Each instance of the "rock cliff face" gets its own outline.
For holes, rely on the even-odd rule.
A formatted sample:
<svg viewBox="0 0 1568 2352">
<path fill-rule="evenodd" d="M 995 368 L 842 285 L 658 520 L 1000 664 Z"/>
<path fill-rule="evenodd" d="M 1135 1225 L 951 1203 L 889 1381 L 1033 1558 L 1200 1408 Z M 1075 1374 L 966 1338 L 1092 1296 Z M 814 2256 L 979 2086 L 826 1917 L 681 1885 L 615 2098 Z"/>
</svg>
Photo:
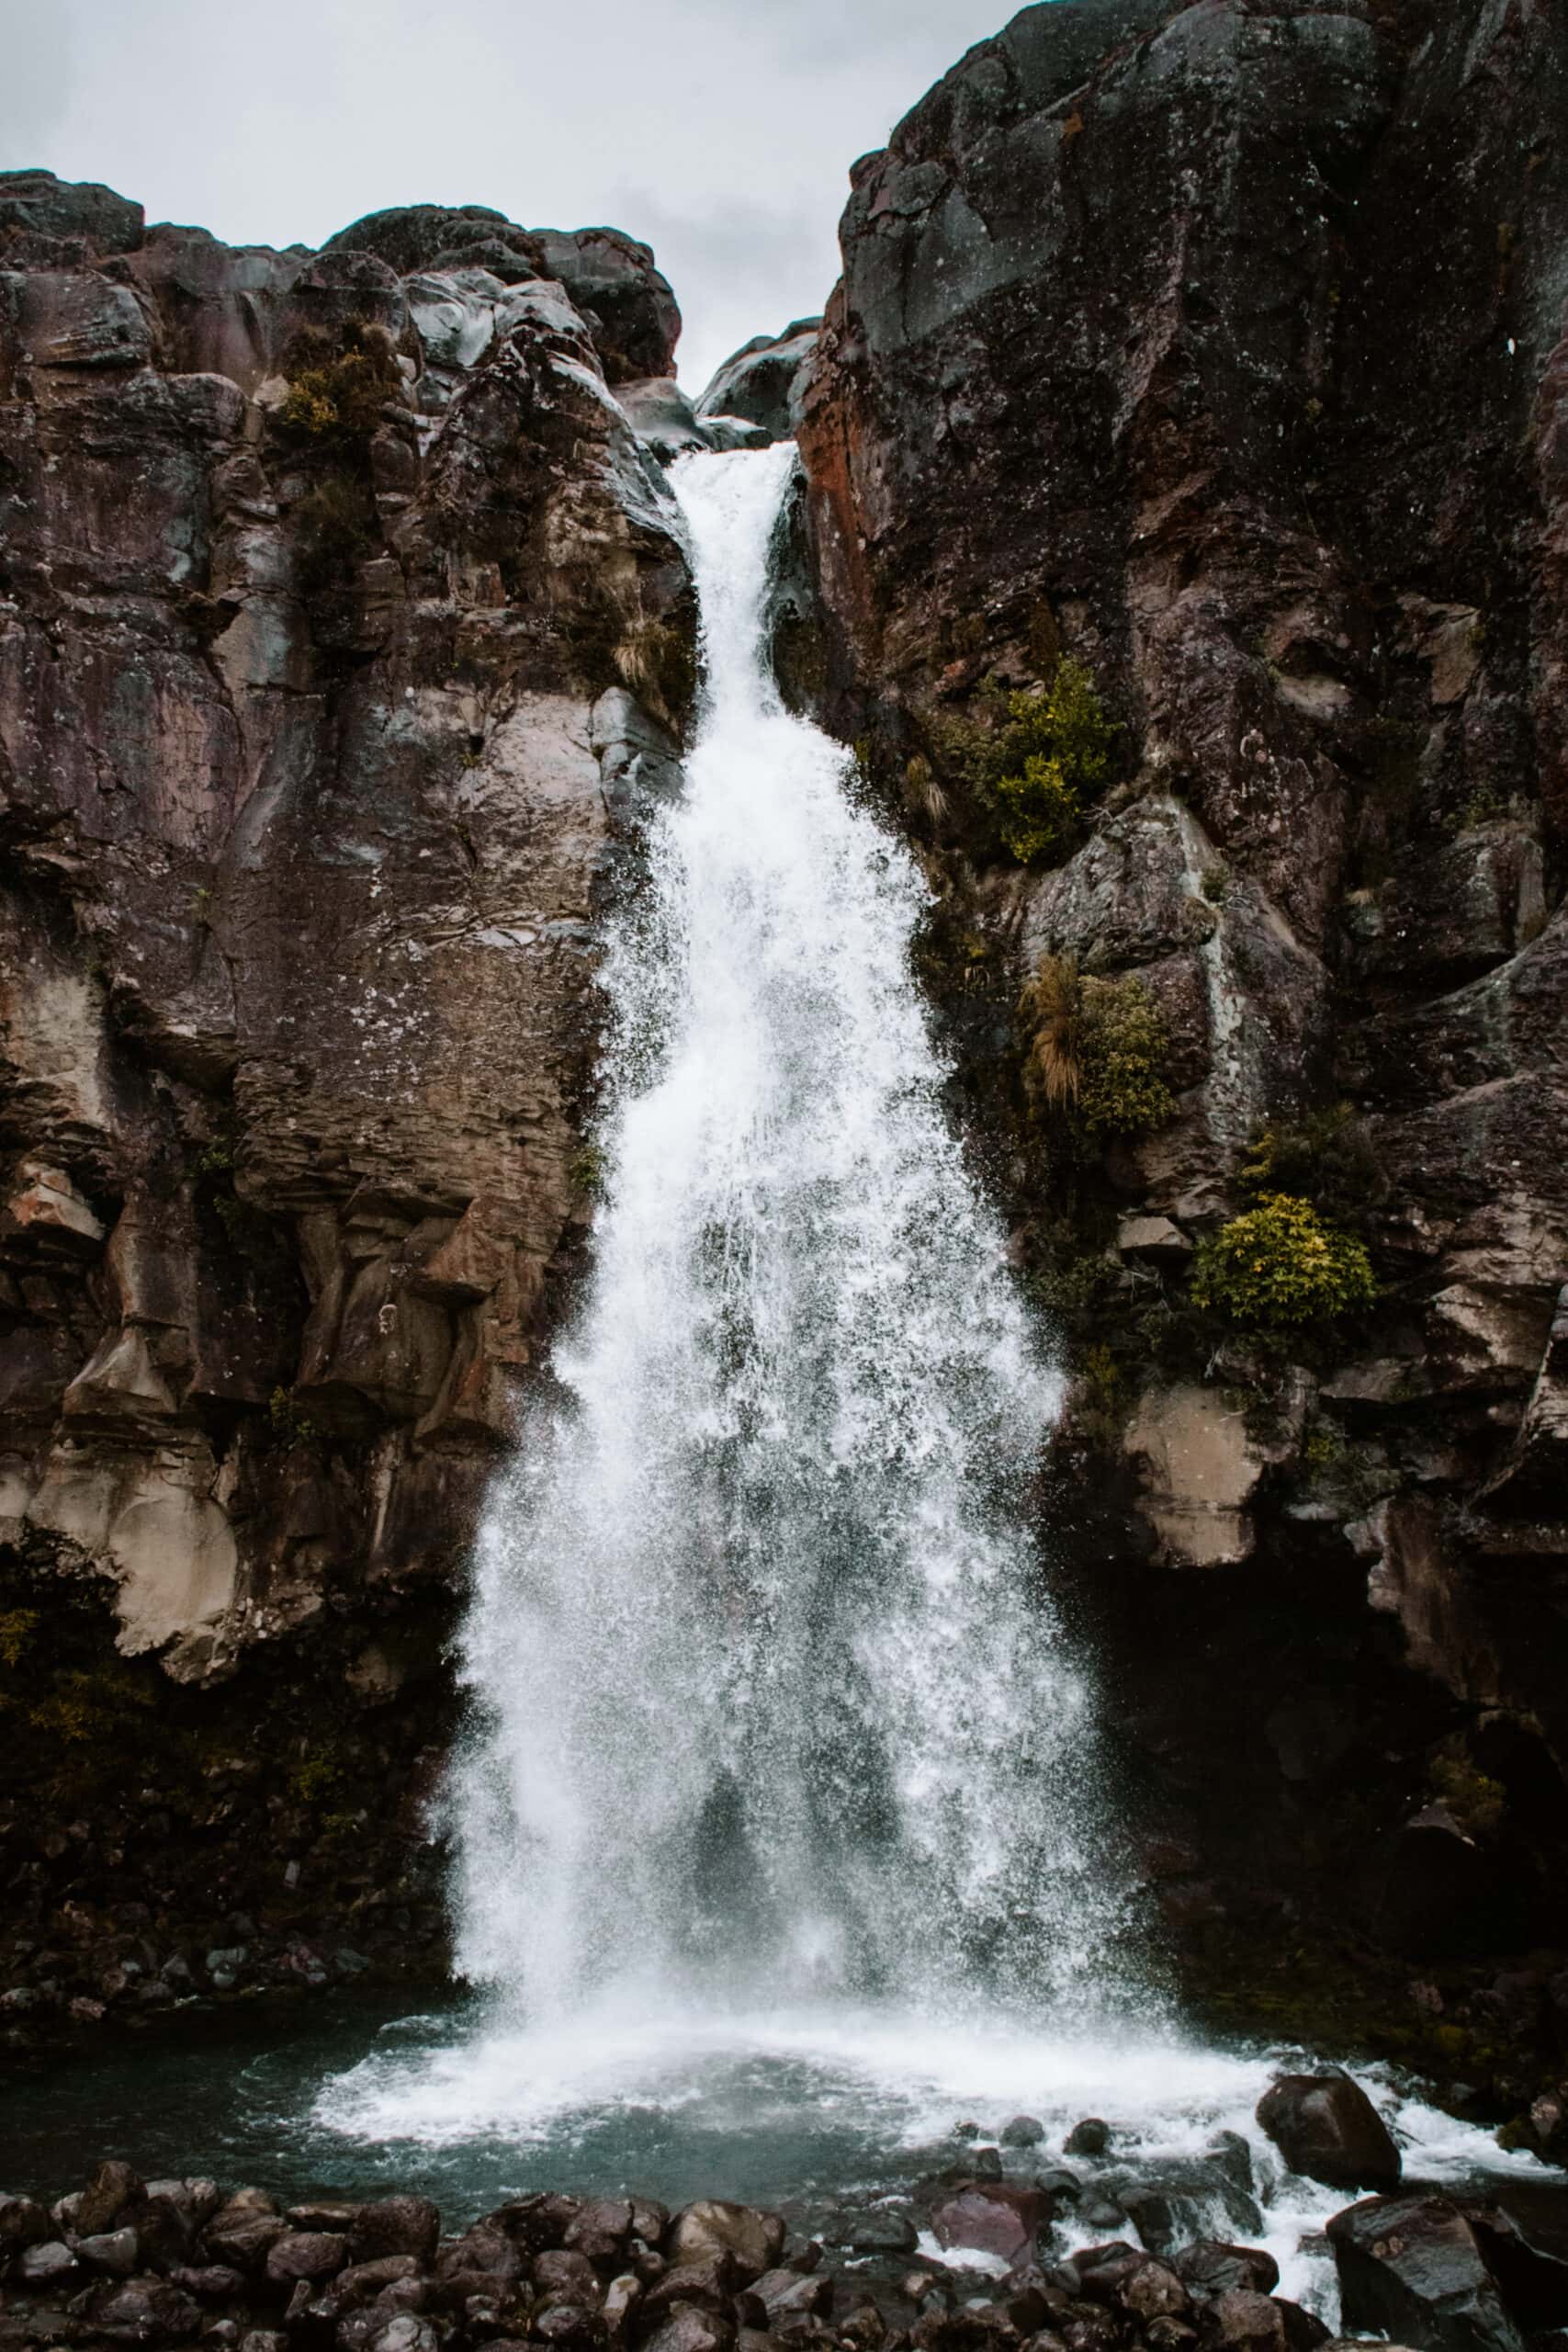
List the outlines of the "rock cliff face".
<svg viewBox="0 0 1568 2352">
<path fill-rule="evenodd" d="M 192 1907 L 225 1949 L 224 1909 L 255 1909 L 257 1810 L 280 1804 L 308 1849 L 326 1812 L 373 1846 L 434 1724 L 441 1641 L 472 1519 L 586 1213 L 577 1110 L 593 1051 L 591 925 L 639 789 L 673 750 L 692 671 L 688 584 L 667 488 L 613 395 L 670 375 L 679 312 L 647 249 L 611 231 L 523 232 L 495 215 L 424 210 L 373 216 L 316 252 L 229 251 L 197 230 L 144 229 L 140 208 L 103 189 L 0 175 L 0 1712 L 16 1931 L 68 1894 L 106 1936 L 105 1885 L 144 1915 Z M 96 1816 L 73 1848 L 58 1820 L 107 1797 L 86 1763 L 130 1727 L 164 1823 L 201 1820 L 187 1892 L 141 1883 L 160 1842 Z M 227 1698 L 159 1693 L 152 1657 L 177 1684 L 214 1684 L 250 1660 Z"/>
<path fill-rule="evenodd" d="M 1561 1286 L 1568 1271 L 1568 910 L 1563 910 L 1568 295 L 1568 25 L 1540 1 L 1077 0 L 1027 10 L 959 64 L 852 175 L 840 284 L 803 396 L 809 539 L 822 594 L 818 699 L 922 842 L 940 904 L 931 953 L 966 1081 L 1017 1206 L 1020 1251 L 1057 1308 L 1080 1380 L 1054 1504 L 1107 1646 L 1133 1768 L 1173 1837 L 1156 1870 L 1174 1920 L 1237 1918 L 1243 1880 L 1289 1907 L 1326 1888 L 1397 1948 L 1561 1933 L 1568 1532 Z M 1194 1324 L 1183 1281 L 1195 1242 L 1244 1204 L 1243 1168 L 1269 1125 L 1276 1158 L 1333 1135 L 1342 1213 L 1363 1233 L 1383 1291 L 1377 1311 L 1292 1349 Z M 954 744 L 985 720 L 987 678 L 1025 692 L 1066 652 L 1086 666 L 1122 728 L 1113 785 L 1062 863 L 1022 867 L 998 853 Z M 1021 1089 L 1019 991 L 1045 958 L 1057 975 L 1137 976 L 1162 1027 L 1172 1115 L 1077 1160 Z"/>
</svg>

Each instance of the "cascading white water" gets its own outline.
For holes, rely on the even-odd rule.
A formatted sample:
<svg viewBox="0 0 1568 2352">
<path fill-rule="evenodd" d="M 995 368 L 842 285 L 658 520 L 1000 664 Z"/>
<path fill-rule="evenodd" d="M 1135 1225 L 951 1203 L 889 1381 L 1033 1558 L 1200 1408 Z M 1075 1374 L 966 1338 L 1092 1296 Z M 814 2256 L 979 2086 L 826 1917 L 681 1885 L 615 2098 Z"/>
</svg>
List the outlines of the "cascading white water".
<svg viewBox="0 0 1568 2352">
<path fill-rule="evenodd" d="M 770 544 L 795 453 L 794 449 L 686 459 L 676 471 L 700 601 L 706 696 L 682 799 L 654 820 L 647 885 L 612 926 L 605 966 L 615 1089 L 600 1135 L 607 1170 L 586 1305 L 555 1355 L 559 1399 L 536 1412 L 484 1527 L 464 1652 L 476 1723 L 457 1787 L 459 1964 L 538 2020 L 619 1985 L 692 2006 L 840 1994 L 936 2003 L 973 1989 L 1060 2007 L 1100 1975 L 1121 1905 L 1096 1811 L 1093 1724 L 1085 1688 L 1043 1595 L 1024 1516 L 1058 1387 L 1008 1273 L 998 1223 L 976 1191 L 940 1106 L 944 1072 L 909 966 L 923 889 L 910 857 L 856 798 L 848 754 L 779 703 L 763 647 Z"/>
<path fill-rule="evenodd" d="M 311 2125 L 363 2149 L 411 2146 L 496 2184 L 789 2199 L 838 2183 L 905 2185 L 959 2116 L 1038 2115 L 1054 2150 L 1085 2112 L 1115 2128 L 1107 2179 L 1131 2156 L 1149 2174 L 1201 2158 L 1216 2128 L 1246 2134 L 1281 2290 L 1337 2323 L 1337 2292 L 1319 2230 L 1344 2195 L 1286 2174 L 1253 2114 L 1272 2075 L 1314 2062 L 1300 2052 L 1204 2048 L 1141 1989 L 1111 1982 L 1122 1906 L 1095 1770 L 1093 1710 L 1050 1611 L 1027 1533 L 1032 1474 L 1056 1393 L 938 1099 L 943 1078 L 908 963 L 923 894 L 908 856 L 857 802 L 845 754 L 779 706 L 761 657 L 768 549 L 793 451 L 688 460 L 677 472 L 701 596 L 708 698 L 682 800 L 654 823 L 648 885 L 613 927 L 604 978 L 614 1012 L 606 1184 L 587 1298 L 485 1527 L 465 1646 L 475 1726 L 455 1788 L 461 1966 L 495 1994 L 486 2015 L 410 2018 L 317 2094 Z M 1374 2087 L 1418 2177 L 1475 2183 L 1529 2166 L 1384 2081 Z M 1223 2198 L 1190 2226 L 1228 2236 L 1235 2211 Z"/>
</svg>

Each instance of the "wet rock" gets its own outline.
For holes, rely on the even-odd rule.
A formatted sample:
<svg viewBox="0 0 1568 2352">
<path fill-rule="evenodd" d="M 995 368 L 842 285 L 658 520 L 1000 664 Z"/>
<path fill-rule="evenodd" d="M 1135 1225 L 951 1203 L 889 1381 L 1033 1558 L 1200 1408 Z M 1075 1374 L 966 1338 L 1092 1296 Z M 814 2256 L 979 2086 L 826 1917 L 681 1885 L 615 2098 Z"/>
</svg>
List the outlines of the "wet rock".
<svg viewBox="0 0 1568 2352">
<path fill-rule="evenodd" d="M 240 2271 L 223 2264 L 205 2264 L 197 2266 L 178 2266 L 169 2272 L 171 2283 L 205 2302 L 220 2303 L 232 2301 L 244 2291 L 246 2281 Z"/>
<path fill-rule="evenodd" d="M 547 2343 L 563 2348 L 563 2352 L 589 2352 L 589 2347 L 603 2345 L 606 2339 L 605 2324 L 597 2308 L 565 2301 L 552 2303 L 534 2314 L 533 2334 Z"/>
<path fill-rule="evenodd" d="M 1097 2157 L 1106 2154 L 1111 2142 L 1111 2127 L 1100 2119 L 1089 2117 L 1082 2120 L 1073 2127 L 1064 2141 L 1064 2153 L 1072 2156 Z"/>
<path fill-rule="evenodd" d="M 1237 2188 L 1249 2195 L 1255 2190 L 1255 2181 L 1251 2151 L 1247 2140 L 1237 2132 L 1224 2130 L 1215 2133 L 1208 2143 L 1206 2153 L 1210 2161 L 1231 2179 Z"/>
<path fill-rule="evenodd" d="M 742 419 L 762 429 L 772 440 L 791 437 L 796 426 L 798 390 L 817 345 L 821 319 L 794 321 L 780 336 L 757 335 L 722 365 L 696 401 L 699 415 Z"/>
<path fill-rule="evenodd" d="M 581 2199 L 547 2192 L 510 2202 L 485 2218 L 501 2230 L 528 2256 L 564 2245 L 566 2236 L 580 2209 Z"/>
<path fill-rule="evenodd" d="M 1032 2252 L 1040 2227 L 1049 2219 L 1049 2200 L 1040 2190 L 976 2181 L 934 2209 L 931 2225 L 943 2248 L 968 2247 L 999 2256 L 1012 2265 Z"/>
<path fill-rule="evenodd" d="M 0 2194 L 0 2262 L 29 2246 L 45 2242 L 50 2238 L 53 2225 L 46 2210 L 32 2199 L 21 2195 Z"/>
<path fill-rule="evenodd" d="M 265 2256 L 265 2276 L 273 2285 L 289 2287 L 299 2281 L 317 2282 L 330 2278 L 344 2267 L 347 2257 L 347 2240 L 340 2233 L 317 2231 L 287 2232 L 273 2243 Z"/>
<path fill-rule="evenodd" d="M 1244 2287 L 1225 2290 L 1204 2307 L 1200 2340 L 1227 2352 L 1289 2352 L 1283 2311 L 1270 2297 Z"/>
<path fill-rule="evenodd" d="M 701 2260 L 670 2265 L 660 2278 L 646 2286 L 642 2309 L 646 2319 L 662 2318 L 682 2302 L 719 2315 L 728 2312 L 741 2278 L 741 2270 L 731 2253 L 718 2249 Z M 546 2256 L 540 2260 L 564 2259 Z"/>
<path fill-rule="evenodd" d="M 1562 2324 L 1568 2316 L 1568 2267 L 1537 2249 L 1495 2208 L 1461 2205 L 1441 2195 L 1368 2198 L 1333 2217 L 1326 2227 L 1337 2267 L 1345 2325 L 1404 2337 L 1435 2352 L 1519 2352 L 1527 2332 Z"/>
<path fill-rule="evenodd" d="M 1002 2147 L 1022 2148 L 1039 2145 L 1044 2139 L 1044 2128 L 1038 2119 L 1025 2114 L 1013 2116 L 1003 2127 L 998 2136 Z"/>
<path fill-rule="evenodd" d="M 73 2222 L 78 2236 L 98 2235 L 111 2229 L 126 2207 L 144 2195 L 143 2182 L 129 2164 L 115 2159 L 100 2163 L 78 2199 Z"/>
<path fill-rule="evenodd" d="M 117 2230 L 94 2235 L 77 2237 L 76 2247 L 77 2256 L 91 2268 L 128 2278 L 138 2267 L 140 2247 L 137 2229 L 123 2225 Z"/>
<path fill-rule="evenodd" d="M 778 2327 L 783 2321 L 805 2314 L 825 2318 L 831 2317 L 835 2297 L 834 2281 L 829 2275 L 777 2268 L 763 2273 L 754 2283 L 753 2291 L 765 2308 L 770 2326 Z"/>
<path fill-rule="evenodd" d="M 79 2265 L 70 2246 L 59 2239 L 46 2239 L 27 2245 L 16 2259 L 15 2274 L 23 2284 L 31 2287 L 52 2287 L 63 2284 L 79 2277 Z"/>
<path fill-rule="evenodd" d="M 597 2268 L 614 2268 L 620 2261 L 635 2231 L 634 2211 L 630 2200 L 592 2199 L 582 2206 L 568 2228 L 565 2239 L 567 2248 L 583 2253 Z"/>
<path fill-rule="evenodd" d="M 540 2295 L 564 2298 L 595 2307 L 601 2292 L 598 2276 L 586 2256 L 575 2250 L 551 2247 L 535 2257 L 532 2267 L 533 2285 Z"/>
<path fill-rule="evenodd" d="M 423 2264 L 434 2260 L 439 2242 L 441 2223 L 440 2210 L 429 2199 L 413 2196 L 395 2195 L 360 2207 L 349 2243 L 350 2259 L 358 2264 L 394 2255 L 411 2255 Z"/>
<path fill-rule="evenodd" d="M 646 2341 L 641 2352 L 731 2352 L 737 2333 L 728 2319 L 688 2307 L 674 2312 Z"/>
<path fill-rule="evenodd" d="M 839 2240 L 856 2255 L 913 2253 L 918 2242 L 918 2231 L 910 2215 L 887 2208 L 875 2208 L 840 2215 L 838 2225 Z"/>
<path fill-rule="evenodd" d="M 638 2308 L 644 2294 L 643 2283 L 634 2272 L 624 2272 L 611 2278 L 605 2292 L 602 2312 L 606 2326 L 613 2335 L 624 2333 Z"/>
<path fill-rule="evenodd" d="M 86 2313 L 93 2330 L 115 2343 L 153 2346 L 175 2343 L 195 2333 L 201 2324 L 202 2312 L 194 2300 L 174 2285 L 155 2278 L 141 2278 L 107 2287 L 93 2295 Z"/>
<path fill-rule="evenodd" d="M 1280 2076 L 1258 2103 L 1256 2119 L 1293 2171 L 1337 2188 L 1388 2188 L 1399 2181 L 1402 2166 L 1398 2147 L 1367 2096 L 1348 2075 L 1338 2072 L 1313 2075 Z"/>
<path fill-rule="evenodd" d="M 748 2283 L 775 2264 L 784 2241 L 785 2226 L 782 2217 L 723 2200 L 705 2199 L 689 2204 L 674 2220 L 664 2249 L 671 2261 L 681 2265 L 705 2260 L 717 2254 L 728 2254 L 735 2264 L 738 2278 Z"/>
<path fill-rule="evenodd" d="M 1279 2266 L 1268 2250 L 1213 2240 L 1202 2240 L 1177 2249 L 1171 2256 L 1172 2266 L 1197 2301 L 1209 2301 L 1232 2289 L 1243 2288 L 1269 2295 L 1279 2282 Z"/>
<path fill-rule="evenodd" d="M 491 2224 L 479 2222 L 441 2251 L 436 2265 L 436 2275 L 444 2280 L 483 2278 L 504 2287 L 522 2278 L 525 2260 L 513 2240 L 503 2232 Z M 580 2245 L 573 2250 L 591 2259 L 586 2247 Z"/>
</svg>

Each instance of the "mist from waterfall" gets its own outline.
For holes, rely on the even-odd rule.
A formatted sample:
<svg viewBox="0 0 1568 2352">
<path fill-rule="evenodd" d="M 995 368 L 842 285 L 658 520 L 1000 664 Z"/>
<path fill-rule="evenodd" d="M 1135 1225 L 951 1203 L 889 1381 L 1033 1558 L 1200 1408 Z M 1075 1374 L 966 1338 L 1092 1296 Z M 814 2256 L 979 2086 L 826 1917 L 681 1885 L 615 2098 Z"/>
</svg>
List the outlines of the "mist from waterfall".
<svg viewBox="0 0 1568 2352">
<path fill-rule="evenodd" d="M 705 695 L 682 797 L 651 816 L 646 880 L 608 928 L 609 1096 L 597 1135 L 605 1171 L 584 1303 L 554 1354 L 555 1394 L 534 1407 L 483 1529 L 462 1656 L 473 1724 L 454 1791 L 459 1969 L 532 2024 L 615 1996 L 700 2015 L 825 1998 L 953 2014 L 976 1999 L 1062 2016 L 1103 1992 L 1123 1903 L 1102 1800 L 1091 1696 L 1049 1604 L 1029 1526 L 1059 1384 L 1007 1266 L 999 1224 L 976 1188 L 942 1104 L 946 1075 L 910 966 L 925 891 L 911 855 L 863 803 L 847 752 L 781 706 L 764 649 L 770 552 L 795 458 L 791 447 L 684 460 L 675 472 L 700 601 Z"/>
</svg>

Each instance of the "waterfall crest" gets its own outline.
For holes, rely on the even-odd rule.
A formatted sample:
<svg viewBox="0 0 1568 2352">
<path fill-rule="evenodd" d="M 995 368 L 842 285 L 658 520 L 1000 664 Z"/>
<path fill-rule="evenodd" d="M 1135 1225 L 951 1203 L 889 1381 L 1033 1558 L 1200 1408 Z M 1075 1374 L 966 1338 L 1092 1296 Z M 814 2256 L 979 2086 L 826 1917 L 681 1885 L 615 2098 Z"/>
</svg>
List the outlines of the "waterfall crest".
<svg viewBox="0 0 1568 2352">
<path fill-rule="evenodd" d="M 824 1996 L 953 2005 L 975 1995 L 1069 2005 L 1100 1978 L 1121 1905 L 1099 1803 L 1092 1705 L 1043 1590 L 1026 1517 L 1059 1385 L 1007 1271 L 999 1226 L 976 1188 L 941 1106 L 945 1074 L 909 965 L 924 891 L 912 859 L 856 797 L 849 754 L 779 703 L 763 649 L 769 551 L 795 453 L 784 447 L 684 460 L 675 470 L 700 599 L 705 697 L 682 798 L 653 820 L 647 883 L 611 925 L 605 966 L 613 1090 L 598 1136 L 606 1172 L 584 1303 L 555 1353 L 556 1396 L 534 1408 L 481 1534 L 463 1656 L 474 1724 L 455 1782 L 460 1967 L 536 2020 L 614 1993 L 704 2007 Z"/>
</svg>

